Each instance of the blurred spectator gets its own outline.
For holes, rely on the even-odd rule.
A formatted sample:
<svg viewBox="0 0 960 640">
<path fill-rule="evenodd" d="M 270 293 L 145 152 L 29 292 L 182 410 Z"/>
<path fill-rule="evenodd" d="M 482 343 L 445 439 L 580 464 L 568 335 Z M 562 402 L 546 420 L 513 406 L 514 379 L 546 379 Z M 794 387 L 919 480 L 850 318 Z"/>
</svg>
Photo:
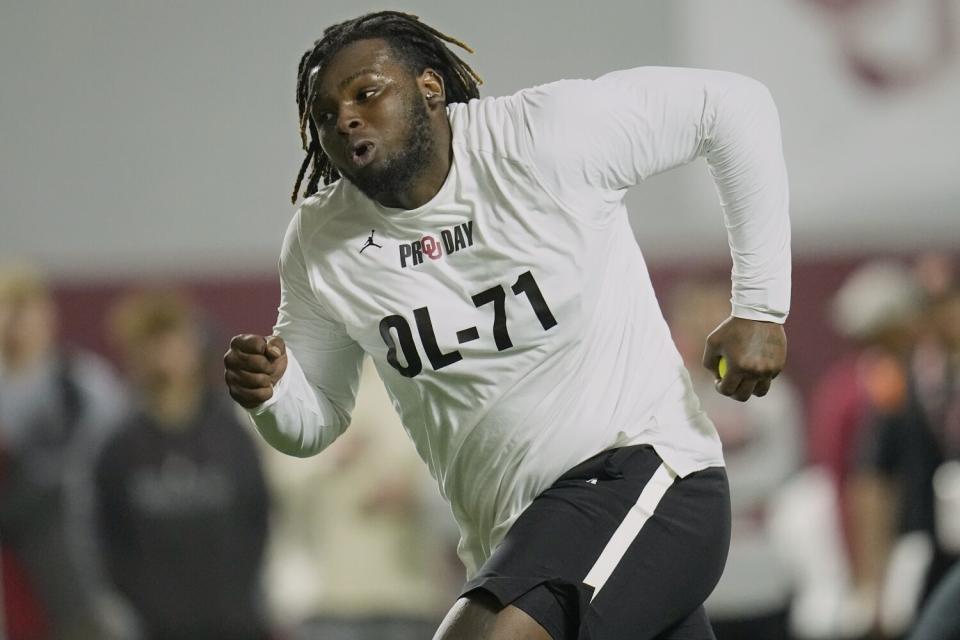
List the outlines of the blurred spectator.
<svg viewBox="0 0 960 640">
<path fill-rule="evenodd" d="M 348 432 L 319 457 L 302 460 L 292 459 L 270 448 L 266 455 L 268 474 L 277 499 L 270 565 L 270 593 L 275 615 L 286 624 L 297 627 L 296 640 L 419 640 L 432 637 L 441 617 L 455 598 L 463 570 L 455 555 L 457 529 L 433 482 L 402 427 L 371 361 L 366 361 L 353 418 Z"/>
<path fill-rule="evenodd" d="M 873 262 L 862 266 L 846 279 L 833 300 L 833 320 L 838 332 L 852 342 L 854 349 L 838 358 L 817 382 L 811 400 L 809 428 L 811 462 L 827 470 L 833 480 L 840 512 L 838 518 L 847 550 L 850 572 L 862 606 L 873 607 L 882 580 L 884 560 L 892 542 L 884 534 L 885 528 L 875 529 L 865 522 L 891 519 L 893 506 L 888 486 L 857 474 L 858 450 L 864 427 L 871 415 L 896 411 L 904 403 L 906 395 L 905 367 L 916 341 L 919 313 L 920 294 L 912 275 L 902 266 L 889 262 Z M 863 613 L 867 620 L 873 614 Z"/>
<path fill-rule="evenodd" d="M 960 289 L 953 285 L 938 291 L 932 290 L 926 305 L 925 333 L 909 363 L 905 396 L 902 403 L 892 410 L 877 412 L 864 440 L 862 480 L 884 488 L 894 504 L 893 517 L 881 518 L 876 512 L 865 514 L 863 529 L 873 537 L 895 538 L 909 535 L 921 549 L 928 549 L 913 562 L 927 565 L 919 568 L 905 565 L 901 554 L 877 559 L 887 567 L 887 587 L 895 586 L 909 605 L 897 620 L 888 614 L 897 604 L 884 600 L 881 615 L 882 626 L 890 633 L 902 632 L 912 616 L 916 604 L 936 586 L 960 554 L 960 537 L 956 533 L 957 512 L 960 508 L 960 481 L 950 462 L 960 460 Z M 904 575 L 916 575 L 914 592 L 904 588 Z"/>
<path fill-rule="evenodd" d="M 788 637 L 788 612 L 793 590 L 791 570 L 772 538 L 768 523 L 769 510 L 783 484 L 798 470 L 802 457 L 802 416 L 797 392 L 786 376 L 781 375 L 766 396 L 739 403 L 717 393 L 714 388 L 714 377 L 701 364 L 705 338 L 730 312 L 729 283 L 689 283 L 679 284 L 671 295 L 670 318 L 675 340 L 689 370 L 703 408 L 715 425 L 722 440 L 729 481 L 733 516 L 731 546 L 724 574 L 706 604 L 718 640 L 780 640 Z"/>
<path fill-rule="evenodd" d="M 0 476 L 0 538 L 3 544 L 3 591 L 8 638 L 100 639 L 107 635 L 99 623 L 96 581 L 87 571 L 85 539 L 84 514 L 69 507 L 83 502 L 72 499 L 91 467 L 96 445 L 108 425 L 114 423 L 121 410 L 121 394 L 112 372 L 104 362 L 91 354 L 59 346 L 57 338 L 57 315 L 50 292 L 40 273 L 21 266 L 0 271 L 0 449 L 4 458 Z"/>
<path fill-rule="evenodd" d="M 119 341 L 135 392 L 134 407 L 101 451 L 95 471 L 95 495 L 98 527 L 105 566 L 114 584 L 137 613 L 144 636 L 150 640 L 213 639 L 236 640 L 266 638 L 259 577 L 267 532 L 267 494 L 253 438 L 239 422 L 231 405 L 208 385 L 200 325 L 193 309 L 183 298 L 171 292 L 148 292 L 130 296 L 119 303 L 112 316 L 112 331 Z"/>
</svg>

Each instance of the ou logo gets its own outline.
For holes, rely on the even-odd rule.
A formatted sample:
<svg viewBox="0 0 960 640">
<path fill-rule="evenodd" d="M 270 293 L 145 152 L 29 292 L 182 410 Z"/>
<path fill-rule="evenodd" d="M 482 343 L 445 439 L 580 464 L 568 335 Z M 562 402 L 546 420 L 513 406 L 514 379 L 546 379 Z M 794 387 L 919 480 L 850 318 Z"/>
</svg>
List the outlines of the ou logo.
<svg viewBox="0 0 960 640">
<path fill-rule="evenodd" d="M 442 256 L 442 249 L 440 243 L 434 238 L 428 235 L 423 237 L 421 241 L 421 247 L 424 254 L 432 260 L 436 260 Z"/>
</svg>

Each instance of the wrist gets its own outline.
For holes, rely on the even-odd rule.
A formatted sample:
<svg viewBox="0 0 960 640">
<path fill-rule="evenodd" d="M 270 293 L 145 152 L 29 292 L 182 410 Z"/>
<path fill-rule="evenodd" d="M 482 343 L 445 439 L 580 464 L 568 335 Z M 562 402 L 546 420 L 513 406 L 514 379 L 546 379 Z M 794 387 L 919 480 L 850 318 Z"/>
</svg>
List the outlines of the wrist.
<svg viewBox="0 0 960 640">
<path fill-rule="evenodd" d="M 780 312 L 767 309 L 760 309 L 753 307 L 732 303 L 731 317 L 747 320 L 776 323 L 774 324 L 784 324 L 788 315 L 788 311 Z"/>
<path fill-rule="evenodd" d="M 260 415 L 268 411 L 281 400 L 288 392 L 289 386 L 286 375 L 281 375 L 279 379 L 272 385 L 272 394 L 268 399 L 259 405 L 251 408 L 246 408 L 247 412 L 254 416 Z"/>
</svg>

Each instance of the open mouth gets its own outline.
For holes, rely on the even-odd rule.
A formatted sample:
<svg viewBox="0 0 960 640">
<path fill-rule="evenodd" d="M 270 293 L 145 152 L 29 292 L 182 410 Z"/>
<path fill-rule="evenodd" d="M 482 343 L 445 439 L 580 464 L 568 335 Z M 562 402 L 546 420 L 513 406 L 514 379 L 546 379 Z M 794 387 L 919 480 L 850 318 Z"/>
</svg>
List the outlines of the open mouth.
<svg viewBox="0 0 960 640">
<path fill-rule="evenodd" d="M 369 141 L 362 141 L 353 146 L 350 157 L 351 163 L 357 168 L 362 168 L 366 166 L 373 160 L 375 152 L 375 145 Z"/>
</svg>

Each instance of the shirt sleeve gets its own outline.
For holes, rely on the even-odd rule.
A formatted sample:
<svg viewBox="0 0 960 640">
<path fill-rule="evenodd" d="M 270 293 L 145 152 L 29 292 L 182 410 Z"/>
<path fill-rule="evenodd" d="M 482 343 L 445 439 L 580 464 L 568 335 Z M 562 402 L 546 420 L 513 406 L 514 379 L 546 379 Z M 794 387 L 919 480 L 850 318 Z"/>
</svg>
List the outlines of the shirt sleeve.
<svg viewBox="0 0 960 640">
<path fill-rule="evenodd" d="M 733 260 L 733 316 L 782 323 L 788 315 L 790 294 L 790 236 L 787 175 L 784 163 L 778 113 L 768 90 L 756 80 L 728 72 L 677 68 L 643 67 L 610 73 L 594 80 L 559 81 L 519 93 L 522 127 L 533 171 L 546 189 L 572 213 L 582 219 L 598 223 L 618 209 L 627 189 L 654 175 L 704 156 L 717 188 Z"/>
<path fill-rule="evenodd" d="M 258 431 L 271 446 L 289 455 L 305 457 L 315 454 L 331 444 L 347 428 L 355 402 L 363 356 L 362 348 L 346 333 L 345 327 L 328 313 L 311 286 L 299 234 L 299 212 L 294 218 L 286 234 L 280 260 L 281 299 L 274 333 L 283 338 L 287 348 L 288 366 L 269 400 L 249 411 Z"/>
</svg>

